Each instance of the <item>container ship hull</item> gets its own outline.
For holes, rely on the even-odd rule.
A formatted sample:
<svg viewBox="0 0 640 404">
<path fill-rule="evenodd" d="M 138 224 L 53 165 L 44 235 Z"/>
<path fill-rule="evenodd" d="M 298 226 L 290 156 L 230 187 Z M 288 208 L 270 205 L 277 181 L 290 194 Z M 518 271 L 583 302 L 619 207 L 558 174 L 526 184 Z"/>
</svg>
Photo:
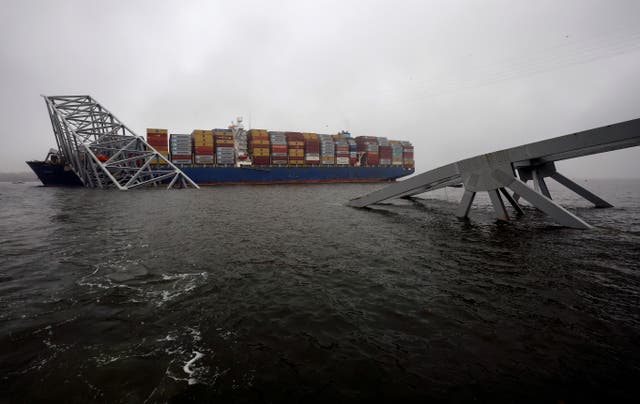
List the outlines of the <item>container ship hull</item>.
<svg viewBox="0 0 640 404">
<path fill-rule="evenodd" d="M 412 174 L 414 169 L 401 166 L 377 167 L 341 167 L 337 166 L 289 167 L 268 166 L 212 167 L 190 166 L 179 166 L 181 170 L 195 182 L 200 185 L 241 184 L 276 184 L 299 183 L 337 183 L 378 182 L 393 181 L 399 178 Z M 82 186 L 81 180 L 71 171 L 65 171 L 64 165 L 45 162 L 31 161 L 28 164 L 45 186 Z"/>
<path fill-rule="evenodd" d="M 70 169 L 66 168 L 64 164 L 54 163 L 47 161 L 27 161 L 27 163 L 37 176 L 44 186 L 82 186 L 83 184 L 74 172 Z"/>
<path fill-rule="evenodd" d="M 263 167 L 250 166 L 242 167 L 181 167 L 181 170 L 195 182 L 200 185 L 233 184 L 263 184 L 286 183 L 334 183 L 395 181 L 395 179 L 409 175 L 413 173 L 413 169 L 402 167 L 286 167 L 263 166 Z"/>
</svg>

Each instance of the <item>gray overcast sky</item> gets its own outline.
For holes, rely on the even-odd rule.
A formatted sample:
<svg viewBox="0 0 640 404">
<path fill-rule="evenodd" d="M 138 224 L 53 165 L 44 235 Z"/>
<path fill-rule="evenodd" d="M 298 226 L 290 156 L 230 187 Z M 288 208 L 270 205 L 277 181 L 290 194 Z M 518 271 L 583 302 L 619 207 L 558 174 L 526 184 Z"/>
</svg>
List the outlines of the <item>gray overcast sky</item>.
<svg viewBox="0 0 640 404">
<path fill-rule="evenodd" d="M 223 127 L 240 115 L 253 127 L 332 133 L 346 128 L 356 135 L 372 135 L 412 141 L 415 145 L 417 170 L 421 171 L 470 156 L 567 133 L 640 117 L 640 1 L 514 1 L 319 1 L 6 1 L 2 2 L 0 41 L 1 130 L 0 171 L 27 171 L 24 160 L 42 158 L 55 143 L 41 94 L 91 94 L 136 132 L 143 135 L 146 127 L 164 127 L 176 132 L 189 132 L 195 128 Z M 566 174 L 579 177 L 640 177 L 640 147 L 560 164 Z"/>
</svg>

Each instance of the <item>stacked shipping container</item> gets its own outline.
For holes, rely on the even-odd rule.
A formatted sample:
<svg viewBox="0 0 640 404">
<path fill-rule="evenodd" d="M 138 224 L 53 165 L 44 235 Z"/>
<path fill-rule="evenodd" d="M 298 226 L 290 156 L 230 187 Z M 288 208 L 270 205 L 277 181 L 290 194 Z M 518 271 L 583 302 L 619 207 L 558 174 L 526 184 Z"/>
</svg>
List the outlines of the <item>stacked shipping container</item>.
<svg viewBox="0 0 640 404">
<path fill-rule="evenodd" d="M 357 154 L 357 147 L 355 139 L 348 138 L 347 141 L 349 149 L 349 164 L 353 166 L 357 163 L 358 159 Z"/>
<path fill-rule="evenodd" d="M 414 167 L 414 149 L 410 142 L 390 140 L 383 137 L 360 136 L 353 139 L 345 132 L 335 135 L 320 135 L 313 133 L 287 132 L 270 132 L 260 129 L 252 129 L 236 137 L 231 129 L 195 130 L 190 135 L 180 134 L 171 134 L 167 143 L 168 133 L 167 129 L 156 129 L 148 128 L 147 133 L 147 141 L 152 147 L 176 164 L 233 165 L 240 150 L 251 158 L 253 165 L 345 165 L 356 166 L 361 164 L 365 166 L 399 166 Z M 151 164 L 160 164 L 158 160 Z"/>
<path fill-rule="evenodd" d="M 193 143 L 194 164 L 203 164 L 210 165 L 214 164 L 214 142 L 213 131 L 209 130 L 201 130 L 193 130 L 191 135 Z"/>
<path fill-rule="evenodd" d="M 391 165 L 403 165 L 403 147 L 400 141 L 396 141 L 392 140 L 390 141 L 389 142 L 391 147 L 392 153 Z"/>
<path fill-rule="evenodd" d="M 349 145 L 344 134 L 332 135 L 335 145 L 335 165 L 349 165 L 349 159 L 350 155 L 349 150 Z"/>
<path fill-rule="evenodd" d="M 304 143 L 305 141 L 304 152 L 304 159 L 305 164 L 310 165 L 320 165 L 320 143 L 318 135 L 314 133 L 303 133 Z"/>
<path fill-rule="evenodd" d="M 250 154 L 254 165 L 266 165 L 270 164 L 270 147 L 269 136 L 266 130 L 260 129 L 252 129 L 248 131 L 249 153 Z"/>
<path fill-rule="evenodd" d="M 360 136 L 356 138 L 357 152 L 365 154 L 365 161 L 362 162 L 366 165 L 373 166 L 377 166 L 379 163 L 379 148 L 376 137 Z"/>
<path fill-rule="evenodd" d="M 302 133 L 298 132 L 286 132 L 286 138 L 290 165 L 300 165 L 304 164 L 305 160 L 305 139 Z"/>
<path fill-rule="evenodd" d="M 391 165 L 392 159 L 392 149 L 388 139 L 384 137 L 378 137 L 379 160 L 378 164 L 383 166 L 387 165 Z"/>
<path fill-rule="evenodd" d="M 147 128 L 147 143 L 152 147 L 159 153 L 163 155 L 167 159 L 169 159 L 168 142 L 168 131 L 165 129 L 157 129 Z M 151 163 L 155 165 L 158 164 L 163 164 L 164 162 L 158 158 L 154 158 Z"/>
<path fill-rule="evenodd" d="M 214 129 L 213 132 L 215 147 L 216 160 L 218 165 L 231 165 L 235 164 L 235 154 L 234 139 L 232 131 L 229 129 Z"/>
<path fill-rule="evenodd" d="M 332 137 L 329 135 L 319 135 L 320 141 L 321 163 L 323 165 L 331 165 L 335 164 L 335 144 Z"/>
<path fill-rule="evenodd" d="M 404 141 L 401 142 L 401 143 L 403 147 L 403 164 L 404 166 L 413 168 L 414 166 L 414 149 L 410 142 Z"/>
<path fill-rule="evenodd" d="M 175 164 L 192 164 L 192 140 L 191 135 L 187 134 L 170 134 L 170 147 L 171 161 Z"/>
<path fill-rule="evenodd" d="M 271 164 L 280 165 L 284 165 L 288 164 L 287 139 L 284 132 L 268 132 L 269 134 L 270 145 L 271 155 Z"/>
</svg>

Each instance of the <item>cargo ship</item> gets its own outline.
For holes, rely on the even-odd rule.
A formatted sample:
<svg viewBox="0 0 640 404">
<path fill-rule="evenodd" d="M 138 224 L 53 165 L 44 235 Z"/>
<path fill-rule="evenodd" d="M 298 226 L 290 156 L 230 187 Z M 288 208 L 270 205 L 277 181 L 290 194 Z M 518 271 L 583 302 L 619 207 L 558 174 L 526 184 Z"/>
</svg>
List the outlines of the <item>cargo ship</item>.
<svg viewBox="0 0 640 404">
<path fill-rule="evenodd" d="M 349 132 L 341 132 L 333 135 L 297 132 L 269 131 L 262 129 L 252 129 L 245 131 L 239 119 L 227 129 L 196 129 L 190 134 L 169 133 L 167 129 L 147 129 L 146 143 L 164 157 L 166 161 L 158 158 L 151 162 L 151 168 L 161 170 L 168 160 L 178 167 L 198 185 L 235 184 L 333 183 L 396 181 L 394 180 L 414 173 L 414 149 L 410 142 L 391 140 L 384 137 L 358 136 L 353 138 Z M 64 157 L 51 150 L 45 161 L 31 161 L 27 163 L 45 186 L 82 186 L 82 182 L 65 162 Z"/>
</svg>

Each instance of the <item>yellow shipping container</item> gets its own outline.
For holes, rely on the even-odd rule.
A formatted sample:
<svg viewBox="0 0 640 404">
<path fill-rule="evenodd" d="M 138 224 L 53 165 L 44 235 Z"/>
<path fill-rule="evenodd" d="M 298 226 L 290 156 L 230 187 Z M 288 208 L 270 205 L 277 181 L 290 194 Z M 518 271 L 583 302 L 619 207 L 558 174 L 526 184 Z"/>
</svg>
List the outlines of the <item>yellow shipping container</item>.
<svg viewBox="0 0 640 404">
<path fill-rule="evenodd" d="M 270 153 L 268 148 L 254 148 L 251 153 L 254 156 L 270 156 Z"/>
<path fill-rule="evenodd" d="M 292 157 L 304 157 L 304 149 L 289 149 L 288 152 L 289 156 Z"/>
<path fill-rule="evenodd" d="M 217 144 L 215 145 L 226 146 L 233 146 L 234 144 L 234 140 L 232 139 L 217 139 L 215 143 Z"/>
<path fill-rule="evenodd" d="M 203 141 L 195 140 L 194 138 L 194 146 L 198 146 L 198 147 L 202 146 L 207 147 L 212 147 L 214 146 L 214 142 L 212 141 Z"/>
<path fill-rule="evenodd" d="M 212 130 L 208 130 L 194 129 L 191 134 L 194 135 L 200 135 L 211 136 L 213 135 L 213 131 Z"/>
<path fill-rule="evenodd" d="M 304 146 L 304 141 L 289 141 L 288 144 L 290 146 Z"/>
<path fill-rule="evenodd" d="M 213 145 L 214 141 L 214 140 L 213 136 L 197 135 L 192 137 L 194 144 L 199 145 Z"/>
<path fill-rule="evenodd" d="M 307 140 L 318 140 L 318 135 L 315 133 L 303 133 L 303 137 Z"/>
<path fill-rule="evenodd" d="M 166 129 L 161 129 L 147 128 L 147 134 L 168 134 L 168 130 Z"/>
</svg>

